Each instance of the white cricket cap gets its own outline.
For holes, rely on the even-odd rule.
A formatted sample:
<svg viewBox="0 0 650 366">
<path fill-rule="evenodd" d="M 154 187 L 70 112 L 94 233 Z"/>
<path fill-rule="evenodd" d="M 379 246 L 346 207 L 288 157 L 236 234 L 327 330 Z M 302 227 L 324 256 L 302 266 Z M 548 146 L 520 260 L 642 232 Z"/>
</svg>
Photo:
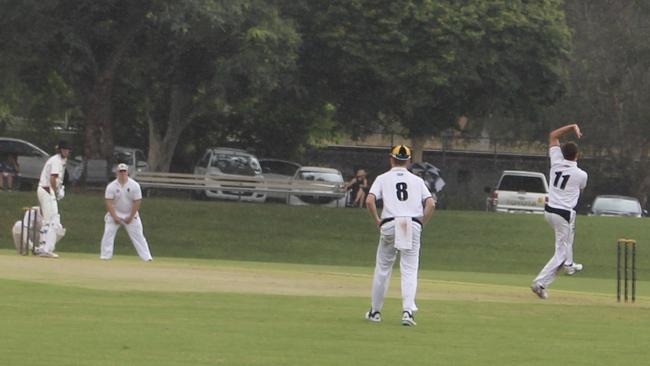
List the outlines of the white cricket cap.
<svg viewBox="0 0 650 366">
<path fill-rule="evenodd" d="M 117 170 L 120 171 L 128 171 L 128 166 L 126 164 L 122 163 L 121 163 L 117 166 Z"/>
</svg>

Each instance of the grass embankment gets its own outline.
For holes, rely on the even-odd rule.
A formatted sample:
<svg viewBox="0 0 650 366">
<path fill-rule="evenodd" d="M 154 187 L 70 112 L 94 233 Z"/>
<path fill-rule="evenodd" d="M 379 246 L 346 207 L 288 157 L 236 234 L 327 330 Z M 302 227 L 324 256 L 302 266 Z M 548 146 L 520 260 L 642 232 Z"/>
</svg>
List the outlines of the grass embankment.
<svg viewBox="0 0 650 366">
<path fill-rule="evenodd" d="M 318 207 L 294 207 L 278 204 L 245 204 L 230 202 L 215 202 L 160 198 L 149 198 L 144 200 L 141 212 L 146 235 L 154 256 L 333 265 L 373 266 L 377 233 L 367 213 L 358 209 L 326 209 Z M 553 253 L 553 233 L 540 215 L 501 215 L 483 212 L 441 210 L 436 213 L 424 232 L 422 243 L 421 265 L 423 269 L 471 272 L 531 274 L 547 261 Z M 589 277 L 612 278 L 615 272 L 615 241 L 622 236 L 639 240 L 638 262 L 649 263 L 650 250 L 645 250 L 644 238 L 650 237 L 646 219 L 579 216 L 574 257 L 587 267 L 583 275 Z M 103 228 L 104 204 L 101 194 L 70 194 L 60 203 L 63 223 L 68 232 L 58 247 L 58 252 L 98 253 Z M 35 195 L 29 192 L 0 194 L 0 248 L 11 248 L 10 227 L 20 217 L 21 207 L 37 203 Z M 123 229 L 116 240 L 116 254 L 136 255 Z M 650 269 L 640 264 L 639 277 L 649 277 Z"/>
</svg>

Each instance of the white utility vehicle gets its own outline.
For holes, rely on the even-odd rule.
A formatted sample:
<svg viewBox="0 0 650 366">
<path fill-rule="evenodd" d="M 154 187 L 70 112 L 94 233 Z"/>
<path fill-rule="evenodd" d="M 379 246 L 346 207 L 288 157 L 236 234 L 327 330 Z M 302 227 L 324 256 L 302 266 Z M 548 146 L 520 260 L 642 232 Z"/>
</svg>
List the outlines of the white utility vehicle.
<svg viewBox="0 0 650 366">
<path fill-rule="evenodd" d="M 518 212 L 527 213 L 543 213 L 545 205 L 548 200 L 548 184 L 545 174 L 538 172 L 526 171 L 504 170 L 496 187 L 491 193 L 487 203 L 489 210 L 499 212 L 514 213 Z"/>
</svg>

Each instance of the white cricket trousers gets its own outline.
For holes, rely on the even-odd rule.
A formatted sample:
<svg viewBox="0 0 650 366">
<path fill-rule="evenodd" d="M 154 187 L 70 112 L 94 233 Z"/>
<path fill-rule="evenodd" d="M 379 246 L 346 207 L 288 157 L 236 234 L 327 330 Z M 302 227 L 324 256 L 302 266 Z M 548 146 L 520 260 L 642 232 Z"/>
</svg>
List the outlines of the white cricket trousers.
<svg viewBox="0 0 650 366">
<path fill-rule="evenodd" d="M 119 224 L 115 223 L 111 215 L 108 212 L 105 216 L 105 228 L 101 243 L 101 251 L 100 258 L 106 260 L 111 259 L 113 255 L 114 243 L 115 237 L 120 226 L 124 226 L 131 240 L 131 241 L 139 256 L 144 262 L 152 259 L 147 241 L 143 234 L 143 227 L 138 214 L 133 219 L 130 224 L 126 224 L 123 222 Z"/>
<path fill-rule="evenodd" d="M 373 278 L 372 293 L 372 311 L 379 311 L 383 308 L 385 297 L 388 291 L 392 270 L 398 251 L 394 248 L 395 232 L 395 220 L 383 224 L 380 229 L 380 238 L 377 251 L 376 261 L 376 265 Z M 422 227 L 416 222 L 412 222 L 412 248 L 407 250 L 400 250 L 400 266 L 401 282 L 402 302 L 403 310 L 413 312 L 417 311 L 415 300 L 417 288 L 419 261 L 420 239 Z"/>
<path fill-rule="evenodd" d="M 37 190 L 37 194 L 43 218 L 40 233 L 40 238 L 39 242 L 41 251 L 50 253 L 54 252 L 56 243 L 56 235 L 57 231 L 62 229 L 58 207 L 58 203 L 54 191 L 47 192 L 43 187 L 39 186 Z"/>
<path fill-rule="evenodd" d="M 539 284 L 546 288 L 554 281 L 562 268 L 563 264 L 569 264 L 573 263 L 573 246 L 575 235 L 575 223 L 576 215 L 575 211 L 571 211 L 571 221 L 567 222 L 565 218 L 557 214 L 546 212 L 544 214 L 546 220 L 554 230 L 555 234 L 555 252 L 553 256 L 548 262 L 535 279 L 534 282 Z"/>
</svg>

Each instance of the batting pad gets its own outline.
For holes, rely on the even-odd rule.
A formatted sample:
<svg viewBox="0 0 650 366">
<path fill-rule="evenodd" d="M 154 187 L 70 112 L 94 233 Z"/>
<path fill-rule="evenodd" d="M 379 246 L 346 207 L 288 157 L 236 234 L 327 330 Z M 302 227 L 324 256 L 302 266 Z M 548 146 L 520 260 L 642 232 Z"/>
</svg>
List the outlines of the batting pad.
<svg viewBox="0 0 650 366">
<path fill-rule="evenodd" d="M 27 228 L 23 231 L 22 230 L 22 221 L 16 221 L 12 229 L 13 240 L 17 251 L 20 255 L 21 237 L 21 231 L 22 231 L 23 243 L 26 240 L 28 244 L 28 250 L 32 251 L 33 247 L 34 239 L 38 240 L 38 236 L 39 234 L 37 230 L 35 239 L 33 231 Z"/>
<path fill-rule="evenodd" d="M 21 234 L 21 230 L 22 224 L 20 221 L 16 221 L 12 229 L 12 234 L 16 250 L 20 254 Z"/>
</svg>

